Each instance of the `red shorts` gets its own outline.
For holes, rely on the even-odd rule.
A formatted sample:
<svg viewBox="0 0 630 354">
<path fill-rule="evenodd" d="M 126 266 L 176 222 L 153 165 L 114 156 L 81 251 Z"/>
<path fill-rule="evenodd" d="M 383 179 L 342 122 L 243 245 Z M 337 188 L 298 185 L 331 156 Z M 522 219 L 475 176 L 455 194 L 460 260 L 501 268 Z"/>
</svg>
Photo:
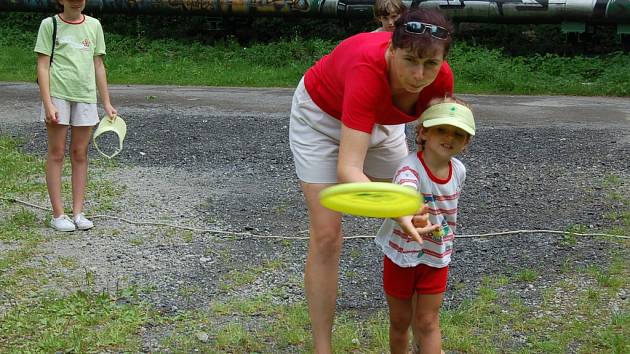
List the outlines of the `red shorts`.
<svg viewBox="0 0 630 354">
<path fill-rule="evenodd" d="M 424 264 L 420 264 L 414 267 L 401 267 L 392 262 L 386 255 L 384 259 L 383 284 L 385 293 L 390 296 L 401 299 L 408 299 L 413 295 L 414 291 L 420 294 L 437 294 L 445 292 L 447 283 L 448 273 L 448 266 L 443 268 L 435 268 Z"/>
</svg>

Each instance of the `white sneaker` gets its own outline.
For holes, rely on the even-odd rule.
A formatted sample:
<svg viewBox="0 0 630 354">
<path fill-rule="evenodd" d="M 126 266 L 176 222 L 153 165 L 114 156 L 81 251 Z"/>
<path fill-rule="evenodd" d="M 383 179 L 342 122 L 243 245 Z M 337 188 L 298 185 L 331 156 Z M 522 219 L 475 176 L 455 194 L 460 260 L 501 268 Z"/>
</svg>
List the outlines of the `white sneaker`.
<svg viewBox="0 0 630 354">
<path fill-rule="evenodd" d="M 85 217 L 84 213 L 80 213 L 73 218 L 74 223 L 79 230 L 86 230 L 91 229 L 94 225 L 90 220 Z"/>
<path fill-rule="evenodd" d="M 53 217 L 50 222 L 50 226 L 56 230 L 58 231 L 67 232 L 75 231 L 76 228 L 75 225 L 70 218 L 66 215 L 63 215 L 63 214 L 56 218 Z"/>
</svg>

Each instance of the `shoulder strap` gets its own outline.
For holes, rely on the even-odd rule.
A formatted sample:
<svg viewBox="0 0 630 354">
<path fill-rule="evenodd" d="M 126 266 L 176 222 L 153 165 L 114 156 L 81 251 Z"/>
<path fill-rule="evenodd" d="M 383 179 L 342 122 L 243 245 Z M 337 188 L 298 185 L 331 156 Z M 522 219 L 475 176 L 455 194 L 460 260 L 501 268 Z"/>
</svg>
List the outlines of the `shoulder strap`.
<svg viewBox="0 0 630 354">
<path fill-rule="evenodd" d="M 52 65 L 54 53 L 56 39 L 57 31 L 57 22 L 54 14 L 52 17 L 53 25 L 52 44 L 52 49 L 50 57 L 50 65 Z"/>
</svg>

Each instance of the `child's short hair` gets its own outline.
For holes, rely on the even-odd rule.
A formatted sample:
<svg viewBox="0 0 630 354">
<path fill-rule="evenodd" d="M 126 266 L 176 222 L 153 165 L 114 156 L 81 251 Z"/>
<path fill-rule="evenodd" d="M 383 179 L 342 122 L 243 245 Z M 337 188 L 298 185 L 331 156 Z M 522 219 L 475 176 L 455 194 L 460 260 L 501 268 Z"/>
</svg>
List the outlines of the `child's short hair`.
<svg viewBox="0 0 630 354">
<path fill-rule="evenodd" d="M 406 8 L 406 7 L 401 0 L 376 0 L 373 6 L 373 10 L 375 18 L 384 16 L 388 16 L 392 14 L 401 14 Z"/>
<path fill-rule="evenodd" d="M 466 107 L 470 109 L 471 108 L 469 104 L 463 100 L 459 98 L 452 96 L 443 96 L 445 97 L 440 97 L 430 100 L 427 106 L 427 109 L 432 106 L 443 103 L 456 103 Z M 418 118 L 415 131 L 416 143 L 421 150 L 424 146 L 425 142 L 426 141 L 419 138 L 421 129 L 423 129 L 422 121 Z"/>
</svg>

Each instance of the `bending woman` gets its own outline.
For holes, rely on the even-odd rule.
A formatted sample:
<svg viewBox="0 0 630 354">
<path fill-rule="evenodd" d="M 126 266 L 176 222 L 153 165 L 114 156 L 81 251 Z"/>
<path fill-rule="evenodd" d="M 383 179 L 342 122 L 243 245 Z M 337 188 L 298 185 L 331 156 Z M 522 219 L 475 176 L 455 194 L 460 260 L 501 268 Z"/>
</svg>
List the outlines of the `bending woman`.
<svg viewBox="0 0 630 354">
<path fill-rule="evenodd" d="M 325 208 L 319 203 L 318 195 L 321 190 L 337 183 L 378 181 L 390 181 L 399 163 L 408 153 L 403 124 L 416 120 L 425 109 L 431 98 L 449 96 L 453 93 L 453 75 L 445 59 L 452 41 L 452 24 L 439 12 L 434 10 L 414 9 L 404 13 L 396 22 L 394 32 L 376 32 L 359 34 L 342 41 L 335 49 L 312 66 L 305 74 L 294 93 L 291 111 L 289 137 L 297 173 L 306 200 L 310 221 L 310 237 L 305 272 L 305 285 L 316 353 L 331 353 L 331 333 L 335 310 L 340 252 L 342 244 L 341 225 L 341 214 Z M 424 223 L 399 220 L 402 228 L 416 239 L 420 239 L 419 234 L 433 230 L 433 226 L 424 224 L 422 228 L 414 227 Z"/>
</svg>

